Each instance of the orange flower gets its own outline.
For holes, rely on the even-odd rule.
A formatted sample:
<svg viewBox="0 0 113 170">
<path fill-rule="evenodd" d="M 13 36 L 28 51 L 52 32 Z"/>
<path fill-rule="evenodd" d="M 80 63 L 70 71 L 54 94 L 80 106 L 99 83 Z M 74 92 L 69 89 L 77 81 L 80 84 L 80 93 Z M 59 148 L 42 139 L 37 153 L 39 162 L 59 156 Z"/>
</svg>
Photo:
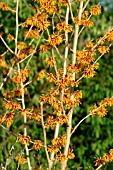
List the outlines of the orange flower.
<svg viewBox="0 0 113 170">
<path fill-rule="evenodd" d="M 63 162 L 68 159 L 66 157 L 64 154 L 59 154 L 61 155 L 57 155 L 56 158 L 58 161 Z"/>
<path fill-rule="evenodd" d="M 93 47 L 93 43 L 94 42 L 90 41 L 86 43 L 86 47 L 89 48 Z"/>
<path fill-rule="evenodd" d="M 108 41 L 112 41 L 113 39 L 113 31 L 111 31 L 107 33 L 106 37 Z"/>
<path fill-rule="evenodd" d="M 47 60 L 45 60 L 48 66 L 49 65 L 51 67 L 53 67 L 55 63 L 55 59 L 52 57 L 48 58 L 45 59 Z"/>
<path fill-rule="evenodd" d="M 113 157 L 113 149 L 110 149 L 109 151 L 110 155 L 112 155 Z"/>
<path fill-rule="evenodd" d="M 57 145 L 61 147 L 65 145 L 66 143 L 66 135 L 64 135 L 58 138 L 52 139 L 52 145 Z"/>
<path fill-rule="evenodd" d="M 60 148 L 56 145 L 53 145 L 48 147 L 48 152 L 53 152 L 57 153 L 58 152 Z"/>
<path fill-rule="evenodd" d="M 39 140 L 35 140 L 33 146 L 34 149 L 36 150 L 40 150 L 40 149 L 42 146 L 43 145 L 41 141 Z"/>
<path fill-rule="evenodd" d="M 86 19 L 82 20 L 83 27 L 84 26 L 89 28 L 92 27 L 94 25 L 93 21 Z"/>
<path fill-rule="evenodd" d="M 107 115 L 107 111 L 105 107 L 103 106 L 101 106 L 97 111 L 97 115 L 100 117 L 105 117 L 103 116 Z"/>
<path fill-rule="evenodd" d="M 23 34 L 24 38 L 33 38 L 38 39 L 39 37 L 39 31 L 36 29 L 31 30 L 29 32 L 29 30 L 24 32 L 24 36 Z"/>
<path fill-rule="evenodd" d="M 92 7 L 90 11 L 91 14 L 94 15 L 100 15 L 101 13 L 101 6 L 100 5 L 96 5 Z"/>
<path fill-rule="evenodd" d="M 15 40 L 14 36 L 10 34 L 9 33 L 7 39 L 10 41 Z"/>
<path fill-rule="evenodd" d="M 38 73 L 37 77 L 37 81 L 38 81 L 43 78 L 44 78 L 45 74 L 44 76 L 44 71 L 46 70 L 42 70 Z"/>
<path fill-rule="evenodd" d="M 108 106 L 112 106 L 113 104 L 113 97 L 111 98 L 105 98 L 105 102 Z"/>
<path fill-rule="evenodd" d="M 6 63 L 4 57 L 5 56 L 0 56 L 0 67 L 4 67 L 5 68 L 6 67 Z"/>
<path fill-rule="evenodd" d="M 107 46 L 100 46 L 99 45 L 98 50 L 101 54 L 105 54 L 105 53 L 109 52 L 109 47 Z"/>
<path fill-rule="evenodd" d="M 58 6 L 60 7 L 64 6 L 68 6 L 68 1 L 66 0 L 58 0 Z"/>
<path fill-rule="evenodd" d="M 58 116 L 55 120 L 57 122 L 62 125 L 67 122 L 67 116 L 62 114 L 63 115 Z"/>
<path fill-rule="evenodd" d="M 25 43 L 24 42 L 20 42 L 17 46 L 17 47 L 19 50 L 23 50 L 25 46 Z"/>
<path fill-rule="evenodd" d="M 103 37 L 99 37 L 96 41 L 98 43 L 102 45 L 104 44 L 105 40 Z"/>
<path fill-rule="evenodd" d="M 41 121 L 41 114 L 40 113 L 36 114 L 38 113 L 32 113 L 31 118 L 33 118 L 38 121 Z"/>
<path fill-rule="evenodd" d="M 84 11 L 82 14 L 82 19 L 88 18 L 89 12 L 88 11 Z"/>
<path fill-rule="evenodd" d="M 10 101 L 7 101 L 5 104 L 5 108 L 8 109 L 10 109 L 14 111 L 17 110 L 19 110 L 21 107 L 19 103 Z"/>
<path fill-rule="evenodd" d="M 57 29 L 61 32 L 62 31 L 71 32 L 72 30 L 71 26 L 68 24 L 67 25 L 65 21 L 61 23 L 58 23 L 57 25 Z"/>
<path fill-rule="evenodd" d="M 23 144 L 28 145 L 29 145 L 30 140 L 30 136 L 26 135 L 28 136 L 21 135 L 16 139 L 19 139 L 17 140 Z"/>
<path fill-rule="evenodd" d="M 5 97 L 11 100 L 12 100 L 12 93 L 10 92 L 8 92 L 4 94 Z"/>
<path fill-rule="evenodd" d="M 113 155 L 109 154 L 105 154 L 103 157 L 103 159 L 106 163 L 111 162 L 113 161 Z"/>
<path fill-rule="evenodd" d="M 16 160 L 17 160 L 19 164 L 23 164 L 27 163 L 27 159 L 25 159 L 25 158 L 20 156 L 16 156 Z"/>
<path fill-rule="evenodd" d="M 70 159 L 74 159 L 75 156 L 74 153 L 73 154 L 70 150 L 68 153 L 68 158 Z"/>
<path fill-rule="evenodd" d="M 52 46 L 48 43 L 47 42 L 44 46 L 44 44 L 40 45 L 40 50 L 41 52 L 46 53 L 51 47 Z"/>
<path fill-rule="evenodd" d="M 74 22 L 78 25 L 82 25 L 82 20 L 79 19 L 78 16 L 74 18 Z"/>
<path fill-rule="evenodd" d="M 89 65 L 85 68 L 84 73 L 84 77 L 85 77 L 89 78 L 94 76 L 95 74 L 94 66 L 90 65 Z"/>
<path fill-rule="evenodd" d="M 49 41 L 50 45 L 54 46 L 59 45 L 62 41 L 62 37 L 58 34 L 54 34 L 50 36 Z"/>
<path fill-rule="evenodd" d="M 2 9 L 4 11 L 8 11 L 9 7 L 8 5 L 2 2 L 0 2 L 0 9 Z"/>
<path fill-rule="evenodd" d="M 96 157 L 95 159 L 97 159 L 93 162 L 95 162 L 95 166 L 99 166 L 105 163 L 103 159 L 104 158 L 99 157 L 101 158 Z"/>
</svg>

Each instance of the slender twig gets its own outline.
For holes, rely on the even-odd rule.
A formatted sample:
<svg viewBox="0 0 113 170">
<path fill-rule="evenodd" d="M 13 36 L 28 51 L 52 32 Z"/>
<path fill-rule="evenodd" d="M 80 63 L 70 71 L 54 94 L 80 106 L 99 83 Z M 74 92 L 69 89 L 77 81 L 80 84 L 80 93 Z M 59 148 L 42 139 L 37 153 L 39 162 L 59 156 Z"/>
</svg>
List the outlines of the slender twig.
<svg viewBox="0 0 113 170">
<path fill-rule="evenodd" d="M 4 40 L 2 36 L 0 36 L 1 39 L 3 43 L 6 47 L 8 50 L 9 51 L 14 55 L 17 55 L 14 53 L 15 52 L 11 50 L 11 49 Z"/>
<path fill-rule="evenodd" d="M 10 69 L 7 75 L 3 80 L 2 84 L 0 86 L 0 90 L 1 90 L 4 84 L 7 80 L 8 76 L 9 76 L 13 69 L 14 64 Z"/>
<path fill-rule="evenodd" d="M 69 7 L 71 16 L 72 21 L 74 22 L 74 19 L 72 9 L 71 5 L 70 0 L 67 0 L 68 2 Z"/>
<path fill-rule="evenodd" d="M 43 34 L 43 32 L 42 32 L 39 39 L 38 40 L 38 41 L 34 50 L 31 54 L 31 56 L 28 61 L 25 67 L 25 70 L 27 68 L 33 56 L 36 51 L 39 44 L 41 38 Z"/>
<path fill-rule="evenodd" d="M 91 50 L 94 50 L 100 43 L 101 45 L 101 42 L 105 39 L 107 34 L 108 34 L 109 31 L 110 33 L 113 29 L 113 28 L 111 29 L 107 32 L 106 32 L 104 36 L 93 46 Z"/>
<path fill-rule="evenodd" d="M 72 135 L 81 123 L 86 119 L 92 115 L 93 114 L 90 114 L 86 116 L 82 119 L 81 120 L 74 128 L 73 131 L 72 131 L 70 136 L 72 136 Z"/>
<path fill-rule="evenodd" d="M 94 170 L 98 170 L 102 168 L 103 164 L 102 164 L 97 168 Z"/>
<path fill-rule="evenodd" d="M 83 8 L 82 12 L 85 10 L 90 0 L 87 0 Z"/>
<path fill-rule="evenodd" d="M 63 61 L 64 59 L 60 53 L 58 48 L 55 46 L 54 47 L 56 50 L 59 56 Z"/>
<path fill-rule="evenodd" d="M 43 113 L 43 102 L 40 103 L 41 109 L 41 121 L 43 130 L 44 140 L 44 146 L 47 159 L 48 163 L 48 166 L 50 164 L 50 160 L 49 155 L 47 149 L 47 145 L 46 141 L 47 141 L 46 133 L 46 129 L 44 124 Z"/>
</svg>

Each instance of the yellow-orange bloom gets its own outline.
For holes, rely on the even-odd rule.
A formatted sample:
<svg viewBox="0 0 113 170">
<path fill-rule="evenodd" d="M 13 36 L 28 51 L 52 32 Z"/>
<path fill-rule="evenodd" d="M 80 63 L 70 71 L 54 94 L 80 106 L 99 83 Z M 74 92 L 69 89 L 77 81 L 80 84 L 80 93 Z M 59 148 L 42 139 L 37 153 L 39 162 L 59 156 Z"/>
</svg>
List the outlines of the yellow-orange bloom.
<svg viewBox="0 0 113 170">
<path fill-rule="evenodd" d="M 94 42 L 90 41 L 86 43 L 86 47 L 89 48 L 93 47 L 93 43 Z"/>
<path fill-rule="evenodd" d="M 101 6 L 100 5 L 96 5 L 92 7 L 90 11 L 91 14 L 94 15 L 100 15 L 101 13 Z"/>
<path fill-rule="evenodd" d="M 54 46 L 59 45 L 62 41 L 62 37 L 58 34 L 54 34 L 50 36 L 49 41 L 50 45 Z"/>
<path fill-rule="evenodd" d="M 40 150 L 40 149 L 42 146 L 43 145 L 41 141 L 39 140 L 35 140 L 33 146 L 34 149 L 36 150 Z"/>
<path fill-rule="evenodd" d="M 106 37 L 108 41 L 112 41 L 113 39 L 113 31 L 111 31 L 107 33 Z"/>
<path fill-rule="evenodd" d="M 47 60 L 45 60 L 48 66 L 49 65 L 51 67 L 53 67 L 55 63 L 55 59 L 52 57 L 48 58 L 45 59 Z"/>
<path fill-rule="evenodd" d="M 16 156 L 16 160 L 17 160 L 19 164 L 23 164 L 27 163 L 27 159 L 25 159 L 25 158 L 20 156 Z"/>
<path fill-rule="evenodd" d="M 3 2 L 0 2 L 0 9 L 4 10 L 2 11 L 7 11 L 9 8 L 9 6 Z"/>
<path fill-rule="evenodd" d="M 15 40 L 14 36 L 10 34 L 9 33 L 7 39 L 10 41 Z"/>
<path fill-rule="evenodd" d="M 100 46 L 99 45 L 98 50 L 101 54 L 105 54 L 105 53 L 109 52 L 109 47 L 107 46 Z"/>
<path fill-rule="evenodd" d="M 58 161 L 63 162 L 68 159 L 67 158 L 64 154 L 59 154 L 61 155 L 57 155 L 56 158 Z"/>
<path fill-rule="evenodd" d="M 23 143 L 21 144 L 29 145 L 30 140 L 30 136 L 26 135 L 28 136 L 21 135 L 20 134 L 18 138 L 17 138 L 19 142 Z"/>
</svg>

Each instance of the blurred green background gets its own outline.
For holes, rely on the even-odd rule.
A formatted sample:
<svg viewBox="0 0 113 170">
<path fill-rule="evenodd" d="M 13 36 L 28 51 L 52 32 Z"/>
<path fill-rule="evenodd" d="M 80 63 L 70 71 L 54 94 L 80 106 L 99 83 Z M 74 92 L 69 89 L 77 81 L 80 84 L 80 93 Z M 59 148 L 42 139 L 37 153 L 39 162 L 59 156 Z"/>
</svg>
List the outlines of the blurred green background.
<svg viewBox="0 0 113 170">
<path fill-rule="evenodd" d="M 100 118 L 96 116 L 89 118 L 81 124 L 73 135 L 71 141 L 71 148 L 75 154 L 74 160 L 69 160 L 67 168 L 69 170 L 91 170 L 95 169 L 94 164 L 94 157 L 98 156 L 101 157 L 104 153 L 108 153 L 109 149 L 113 148 L 113 107 L 109 107 L 107 116 L 103 118 Z M 89 113 L 89 108 L 95 103 L 100 101 L 104 98 L 113 96 L 113 48 L 112 46 L 109 54 L 105 54 L 99 62 L 100 66 L 98 70 L 96 75 L 92 78 L 88 79 L 84 79 L 79 88 L 83 93 L 82 105 L 75 108 L 73 118 L 73 127 L 85 116 Z M 10 127 L 10 131 L 5 131 L 0 125 L 0 166 L 1 170 L 2 170 L 2 166 L 5 166 L 7 160 L 8 170 L 13 170 L 17 169 L 17 163 L 14 158 L 20 153 L 20 150 L 24 152 L 24 147 L 18 143 L 15 144 L 16 137 L 12 134 L 18 134 L 23 132 L 23 118 L 18 113 L 14 119 L 14 124 Z M 90 29 L 85 29 L 81 35 L 79 42 L 79 47 L 84 46 L 86 42 L 94 38 L 95 39 L 103 35 L 106 31 L 111 29 L 113 26 L 113 1 L 109 0 L 110 1 L 105 0 L 99 1 L 95 0 L 89 4 L 88 7 L 93 4 L 100 2 L 102 6 L 102 15 L 93 18 L 95 25 Z M 27 108 L 31 108 L 33 105 L 37 106 L 39 96 L 47 90 L 49 86 L 48 82 L 44 78 L 44 80 L 38 82 L 34 82 L 28 86 L 28 92 L 25 97 L 26 105 Z M 15 29 L 15 13 L 0 10 L 1 24 L 4 26 L 0 29 L 5 32 L 3 36 L 5 40 L 9 33 L 14 35 Z M 39 53 L 34 56 L 28 67 L 33 69 L 30 75 L 29 80 L 33 78 L 36 73 L 42 69 L 47 68 L 44 59 L 50 55 L 48 51 L 46 54 Z M 27 125 L 28 127 L 28 135 L 31 135 L 32 140 L 39 139 L 43 141 L 43 134 L 41 125 L 37 121 L 29 120 Z M 44 150 L 42 149 L 39 151 L 31 151 L 30 155 L 31 159 L 31 163 L 36 170 L 42 165 L 45 170 L 47 163 L 45 159 Z M 33 1 L 30 0 L 24 1 L 20 1 L 19 8 L 19 22 L 22 23 L 25 19 L 33 14 L 31 8 L 28 4 L 33 4 Z M 4 111 L 3 100 L 3 93 L 13 89 L 13 85 L 11 81 L 11 76 L 10 76 L 4 86 L 0 94 L 0 115 L 2 115 Z M 102 167 L 102 170 L 113 170 L 113 163 L 109 163 Z M 47 132 L 48 140 L 48 144 L 50 144 L 49 139 L 52 139 L 54 132 L 52 129 Z M 10 7 L 15 8 L 15 1 L 11 0 L 4 0 Z M 0 54 L 2 54 L 6 49 L 0 39 Z M 3 73 L 4 69 L 0 68 L 0 84 L 5 76 Z M 20 27 L 19 32 L 19 41 L 22 41 L 22 34 L 23 28 Z M 21 165 L 19 170 L 28 170 L 27 165 Z M 13 57 L 9 52 L 6 57 L 7 62 Z M 9 151 L 14 143 L 14 149 L 10 157 Z M 10 48 L 14 49 L 14 43 L 8 42 Z M 60 134 L 64 134 L 65 126 L 60 129 Z M 48 112 L 49 108 L 45 108 L 45 112 Z M 56 170 L 59 169 L 59 164 L 56 168 Z M 21 66 L 24 67 L 24 65 Z"/>
</svg>

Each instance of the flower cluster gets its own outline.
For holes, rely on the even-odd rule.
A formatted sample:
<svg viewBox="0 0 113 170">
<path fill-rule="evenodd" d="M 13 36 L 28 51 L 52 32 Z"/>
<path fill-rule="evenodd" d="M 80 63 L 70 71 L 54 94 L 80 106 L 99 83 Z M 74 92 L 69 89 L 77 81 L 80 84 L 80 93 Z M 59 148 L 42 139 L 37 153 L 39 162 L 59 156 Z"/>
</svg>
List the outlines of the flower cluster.
<svg viewBox="0 0 113 170">
<path fill-rule="evenodd" d="M 4 11 L 8 11 L 9 7 L 8 5 L 3 2 L 0 2 L 0 9 L 2 9 Z"/>
<path fill-rule="evenodd" d="M 59 45 L 62 41 L 62 37 L 58 34 L 54 34 L 50 36 L 49 40 L 48 40 L 50 45 L 54 46 Z"/>
<path fill-rule="evenodd" d="M 34 119 L 38 121 L 41 121 L 41 114 L 40 113 L 36 114 L 38 113 L 33 113 L 28 110 L 29 109 L 24 109 L 21 111 L 21 115 L 23 115 L 24 117 L 25 113 L 27 117 L 31 119 Z"/>
<path fill-rule="evenodd" d="M 71 26 L 68 24 L 66 24 L 65 20 L 64 22 L 58 23 L 57 26 L 58 31 L 62 32 L 61 31 L 71 32 L 72 30 Z"/>
<path fill-rule="evenodd" d="M 47 13 L 52 14 L 55 12 L 57 12 L 56 4 L 56 0 L 48 0 L 50 1 L 46 0 L 39 0 L 41 8 L 45 9 Z"/>
<path fill-rule="evenodd" d="M 90 11 L 91 14 L 95 16 L 96 15 L 100 15 L 101 13 L 101 6 L 100 5 L 96 5 L 92 7 Z"/>
<path fill-rule="evenodd" d="M 34 16 L 27 18 L 28 19 L 24 22 L 23 27 L 28 27 L 30 24 L 30 26 L 34 26 L 38 28 L 38 29 L 44 31 L 42 30 L 46 30 L 49 26 L 50 24 L 51 23 L 47 20 L 48 16 L 47 14 L 38 10 Z M 39 33 L 35 30 L 34 34 L 32 30 L 32 35 L 34 35 L 35 31 L 37 33 Z"/>
<path fill-rule="evenodd" d="M 83 65 L 87 65 L 91 63 L 93 60 L 94 62 L 95 51 L 93 50 L 77 50 L 77 54 L 76 54 L 78 62 L 79 63 Z"/>
<path fill-rule="evenodd" d="M 109 47 L 107 46 L 100 46 L 99 45 L 98 50 L 101 54 L 105 54 L 105 53 L 109 52 Z"/>
<path fill-rule="evenodd" d="M 33 149 L 37 150 L 41 150 L 40 149 L 42 146 L 43 145 L 41 141 L 39 140 L 35 140 L 33 145 Z"/>
<path fill-rule="evenodd" d="M 51 67 L 53 67 L 55 63 L 55 59 L 52 57 L 48 57 L 50 58 L 46 58 L 46 60 L 45 60 L 48 66 L 49 65 Z"/>
<path fill-rule="evenodd" d="M 66 144 L 66 136 L 64 135 L 65 136 L 60 136 L 62 137 L 52 139 L 52 145 L 48 147 L 48 151 L 50 152 L 54 152 L 57 153 L 61 148 L 62 147 Z"/>
<path fill-rule="evenodd" d="M 63 100 L 64 103 L 65 101 L 67 108 L 67 109 L 71 109 L 72 108 L 76 105 L 79 105 L 80 103 L 80 98 L 82 98 L 82 92 L 80 91 L 75 91 L 74 93 L 74 97 L 75 98 L 71 99 L 71 94 L 69 89 L 64 95 Z"/>
<path fill-rule="evenodd" d="M 30 136 L 26 135 L 28 136 L 20 135 L 19 135 L 17 139 L 19 139 L 17 140 L 23 144 L 28 145 L 29 145 L 30 140 Z"/>
<path fill-rule="evenodd" d="M 95 73 L 95 69 L 99 68 L 98 67 L 98 63 L 96 63 L 92 65 L 88 65 L 84 70 L 84 77 L 85 77 L 89 78 L 94 76 L 96 72 Z"/>
<path fill-rule="evenodd" d="M 111 31 L 107 33 L 106 36 L 107 40 L 109 41 L 113 41 L 113 31 Z"/>
<path fill-rule="evenodd" d="M 10 127 L 11 126 L 13 122 L 14 114 L 15 113 L 11 112 L 7 114 L 6 114 L 4 122 L 5 125 L 6 123 L 7 127 Z"/>
<path fill-rule="evenodd" d="M 39 31 L 36 29 L 32 29 L 30 30 L 26 30 L 23 35 L 25 39 L 26 38 L 33 38 L 38 39 L 39 37 Z"/>
<path fill-rule="evenodd" d="M 9 101 L 5 102 L 5 105 L 4 105 L 6 109 L 13 110 L 13 111 L 21 109 L 21 107 L 19 103 L 11 101 Z"/>
<path fill-rule="evenodd" d="M 109 154 L 105 154 L 104 156 L 99 158 L 98 157 L 94 158 L 96 159 L 95 162 L 95 166 L 99 166 L 109 162 L 113 162 L 113 149 L 110 149 L 109 152 Z"/>
<path fill-rule="evenodd" d="M 103 117 L 107 115 L 107 111 L 106 106 L 112 106 L 113 104 L 113 97 L 109 98 L 106 98 L 100 102 L 99 101 L 98 105 L 99 106 L 95 105 L 93 107 L 92 106 L 90 110 L 90 114 L 93 114 L 91 115 L 96 114 L 100 117 Z"/>
<path fill-rule="evenodd" d="M 6 65 L 6 64 L 4 56 L 0 56 L 0 67 L 4 67 L 5 69 Z"/>
<path fill-rule="evenodd" d="M 25 158 L 20 156 L 16 156 L 16 160 L 17 160 L 19 164 L 23 164 L 27 163 L 27 159 L 25 159 Z"/>
<path fill-rule="evenodd" d="M 56 159 L 62 163 L 63 162 L 68 159 L 67 158 L 64 154 L 60 154 L 56 156 Z"/>
<path fill-rule="evenodd" d="M 29 76 L 29 72 L 31 72 L 27 69 L 23 70 L 20 70 L 20 75 L 19 73 L 15 73 L 17 74 L 13 77 L 12 81 L 13 79 L 13 83 L 14 81 L 17 85 L 21 83 L 22 82 L 20 81 L 25 82 L 27 77 Z"/>
</svg>

